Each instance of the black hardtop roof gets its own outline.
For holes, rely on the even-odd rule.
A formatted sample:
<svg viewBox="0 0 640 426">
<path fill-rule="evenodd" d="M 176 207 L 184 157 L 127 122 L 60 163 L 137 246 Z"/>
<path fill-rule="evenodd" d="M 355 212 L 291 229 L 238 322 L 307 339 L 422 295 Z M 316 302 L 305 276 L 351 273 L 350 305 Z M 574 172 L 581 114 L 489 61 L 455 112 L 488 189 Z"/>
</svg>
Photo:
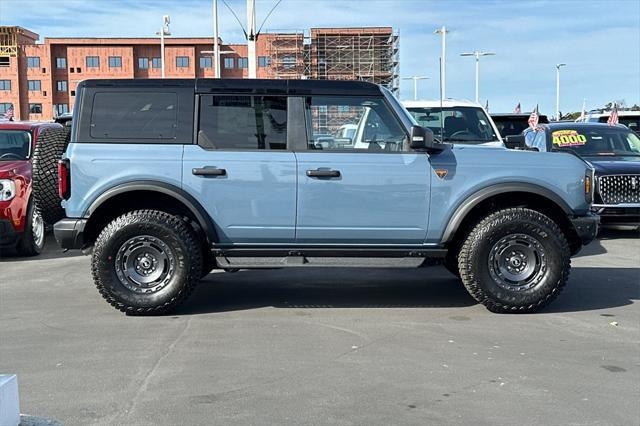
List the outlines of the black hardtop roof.
<svg viewBox="0 0 640 426">
<path fill-rule="evenodd" d="M 530 113 L 519 113 L 521 114 L 513 113 L 490 113 L 491 118 L 492 117 L 498 117 L 511 118 L 518 119 L 527 118 L 527 120 L 530 116 Z M 546 117 L 546 115 L 544 114 L 539 114 L 540 117 Z"/>
<path fill-rule="evenodd" d="M 291 95 L 361 95 L 370 96 L 382 94 L 380 86 L 372 83 L 360 81 L 314 80 L 258 79 L 201 79 L 96 79 L 84 80 L 79 85 L 83 87 L 147 88 L 175 87 L 193 88 L 196 93 L 215 93 L 256 94 Z"/>
</svg>

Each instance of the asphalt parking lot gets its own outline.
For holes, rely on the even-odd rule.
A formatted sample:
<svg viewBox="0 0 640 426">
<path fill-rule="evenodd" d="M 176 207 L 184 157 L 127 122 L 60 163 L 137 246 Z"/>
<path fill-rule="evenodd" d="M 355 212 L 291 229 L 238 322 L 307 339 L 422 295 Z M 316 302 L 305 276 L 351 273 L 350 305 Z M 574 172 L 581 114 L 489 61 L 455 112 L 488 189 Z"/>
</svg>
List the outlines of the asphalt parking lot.
<svg viewBox="0 0 640 426">
<path fill-rule="evenodd" d="M 0 372 L 18 373 L 22 413 L 55 419 L 65 424 L 172 425 L 324 424 L 347 425 L 399 424 L 550 425 L 640 425 L 640 241 L 633 232 L 610 231 L 575 258 L 569 286 L 559 298 L 541 313 L 528 315 L 495 315 L 474 303 L 460 284 L 441 267 L 413 270 L 361 269 L 325 269 L 246 271 L 209 274 L 191 299 L 173 315 L 162 317 L 127 317 L 104 303 L 90 280 L 89 258 L 75 253 L 60 253 L 52 239 L 44 256 L 28 259 L 2 258 L 0 266 Z"/>
</svg>

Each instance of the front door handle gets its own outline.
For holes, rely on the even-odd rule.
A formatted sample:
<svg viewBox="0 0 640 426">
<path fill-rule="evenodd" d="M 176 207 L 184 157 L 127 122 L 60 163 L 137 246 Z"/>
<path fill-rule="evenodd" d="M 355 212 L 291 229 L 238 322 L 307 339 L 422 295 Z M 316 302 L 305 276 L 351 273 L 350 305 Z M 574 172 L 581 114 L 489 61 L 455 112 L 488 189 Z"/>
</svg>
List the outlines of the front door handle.
<svg viewBox="0 0 640 426">
<path fill-rule="evenodd" d="M 307 170 L 305 174 L 309 177 L 321 177 L 336 178 L 341 176 L 341 174 L 339 170 L 322 169 L 317 169 L 313 170 Z"/>
<path fill-rule="evenodd" d="M 205 167 L 203 168 L 193 168 L 192 170 L 192 174 L 198 176 L 226 176 L 226 169 L 222 169 L 213 167 Z"/>
</svg>

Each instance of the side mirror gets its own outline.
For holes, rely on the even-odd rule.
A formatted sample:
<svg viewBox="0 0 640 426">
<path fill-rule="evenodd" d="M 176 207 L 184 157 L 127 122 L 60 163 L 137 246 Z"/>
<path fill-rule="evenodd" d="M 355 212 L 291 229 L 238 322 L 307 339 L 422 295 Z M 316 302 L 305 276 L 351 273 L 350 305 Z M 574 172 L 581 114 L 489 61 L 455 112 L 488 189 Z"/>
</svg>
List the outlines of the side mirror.
<svg viewBox="0 0 640 426">
<path fill-rule="evenodd" d="M 510 149 L 523 149 L 521 150 L 527 149 L 527 148 L 524 135 L 510 135 L 506 137 L 504 142 L 506 147 Z"/>
<path fill-rule="evenodd" d="M 430 130 L 421 126 L 415 125 L 411 129 L 411 135 L 410 148 L 417 151 L 440 151 L 445 148 L 442 144 L 434 142 L 433 132 Z"/>
</svg>

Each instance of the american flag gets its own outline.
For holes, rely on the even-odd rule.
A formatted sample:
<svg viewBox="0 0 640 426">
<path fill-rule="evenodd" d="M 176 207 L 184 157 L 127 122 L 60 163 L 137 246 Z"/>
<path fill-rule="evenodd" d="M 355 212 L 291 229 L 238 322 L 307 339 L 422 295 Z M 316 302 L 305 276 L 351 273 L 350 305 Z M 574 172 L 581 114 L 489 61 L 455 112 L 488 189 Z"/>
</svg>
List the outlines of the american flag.
<svg viewBox="0 0 640 426">
<path fill-rule="evenodd" d="M 538 126 L 539 120 L 538 105 L 536 105 L 536 108 L 532 111 L 528 120 L 528 123 L 531 128 L 534 129 Z"/>
<path fill-rule="evenodd" d="M 610 115 L 606 123 L 610 126 L 616 126 L 619 122 L 618 111 L 617 104 L 614 104 L 614 106 Z"/>
<path fill-rule="evenodd" d="M 515 115 L 516 114 L 520 114 L 521 112 L 521 105 L 522 104 L 518 103 L 514 110 Z"/>
<path fill-rule="evenodd" d="M 6 111 L 4 114 L 4 118 L 7 120 L 12 120 L 14 116 L 14 109 L 12 104 Z"/>
</svg>

